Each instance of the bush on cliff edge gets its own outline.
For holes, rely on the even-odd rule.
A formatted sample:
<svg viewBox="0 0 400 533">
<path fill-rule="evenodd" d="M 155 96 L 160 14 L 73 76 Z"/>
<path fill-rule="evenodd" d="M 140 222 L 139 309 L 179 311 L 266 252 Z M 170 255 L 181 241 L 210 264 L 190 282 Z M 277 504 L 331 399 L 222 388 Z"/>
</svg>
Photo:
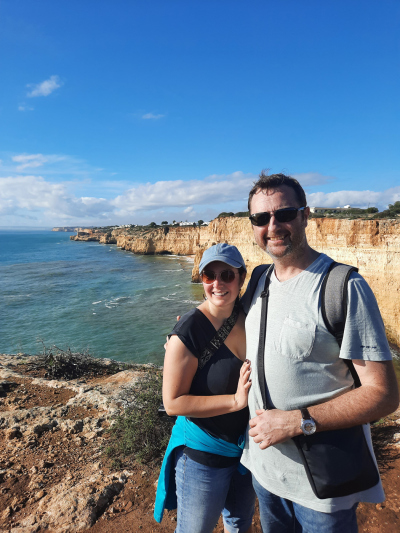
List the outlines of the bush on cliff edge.
<svg viewBox="0 0 400 533">
<path fill-rule="evenodd" d="M 142 463 L 160 462 L 163 456 L 168 443 L 172 427 L 170 420 L 158 416 L 158 409 L 162 400 L 162 375 L 160 370 L 146 375 L 131 393 L 134 397 L 125 399 L 128 403 L 128 407 L 118 416 L 109 431 L 109 438 L 108 445 L 105 451 L 106 455 L 113 460 L 114 466 L 121 467 L 125 460 L 133 458 Z"/>
</svg>

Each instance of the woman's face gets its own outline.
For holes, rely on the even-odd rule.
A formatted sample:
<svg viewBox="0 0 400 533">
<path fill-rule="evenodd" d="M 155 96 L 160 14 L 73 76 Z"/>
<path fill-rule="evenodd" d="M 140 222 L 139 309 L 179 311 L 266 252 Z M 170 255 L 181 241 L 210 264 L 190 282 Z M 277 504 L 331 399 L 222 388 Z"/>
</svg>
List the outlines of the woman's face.
<svg viewBox="0 0 400 533">
<path fill-rule="evenodd" d="M 241 277 L 239 275 L 239 270 L 225 263 L 218 261 L 216 261 L 209 264 L 204 268 L 203 273 L 209 274 L 209 277 L 213 277 L 212 273 L 214 273 L 216 279 L 211 283 L 205 283 L 203 280 L 203 288 L 208 301 L 214 305 L 221 307 L 233 304 L 235 301 L 243 284 L 245 275 Z M 220 274 L 225 271 L 232 271 L 235 275 L 232 282 L 223 281 Z"/>
</svg>

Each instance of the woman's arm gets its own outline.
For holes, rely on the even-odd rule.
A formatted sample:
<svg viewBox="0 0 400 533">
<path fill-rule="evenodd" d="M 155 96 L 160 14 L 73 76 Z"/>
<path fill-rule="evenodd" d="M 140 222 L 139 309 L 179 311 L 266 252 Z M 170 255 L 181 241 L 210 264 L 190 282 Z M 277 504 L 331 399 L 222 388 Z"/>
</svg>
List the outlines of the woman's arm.
<svg viewBox="0 0 400 533">
<path fill-rule="evenodd" d="M 185 346 L 177 336 L 173 334 L 167 345 L 164 364 L 163 383 L 163 400 L 166 411 L 169 415 L 180 415 L 201 418 L 210 417 L 233 412 L 243 409 L 247 404 L 248 391 L 251 385 L 250 377 L 250 362 L 244 362 L 241 369 L 237 390 L 235 394 L 208 396 L 194 396 L 189 394 L 191 385 L 198 366 L 198 360 Z"/>
</svg>

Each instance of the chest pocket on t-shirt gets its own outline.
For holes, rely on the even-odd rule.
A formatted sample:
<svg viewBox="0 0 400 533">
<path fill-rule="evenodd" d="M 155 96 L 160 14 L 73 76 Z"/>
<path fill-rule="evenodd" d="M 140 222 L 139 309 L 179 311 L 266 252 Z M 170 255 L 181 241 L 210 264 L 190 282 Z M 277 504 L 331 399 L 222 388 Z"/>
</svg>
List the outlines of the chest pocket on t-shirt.
<svg viewBox="0 0 400 533">
<path fill-rule="evenodd" d="M 315 325 L 297 321 L 289 317 L 285 317 L 282 327 L 279 340 L 279 352 L 286 357 L 291 357 L 297 359 L 303 359 L 309 356 L 313 348 L 315 339 Z"/>
</svg>

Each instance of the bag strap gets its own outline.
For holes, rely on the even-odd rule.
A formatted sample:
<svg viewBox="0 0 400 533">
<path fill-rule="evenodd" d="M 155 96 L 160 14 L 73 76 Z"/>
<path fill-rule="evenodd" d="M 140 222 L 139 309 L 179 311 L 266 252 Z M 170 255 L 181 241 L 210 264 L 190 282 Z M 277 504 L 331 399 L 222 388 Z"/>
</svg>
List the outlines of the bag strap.
<svg viewBox="0 0 400 533">
<path fill-rule="evenodd" d="M 254 296 L 255 291 L 258 285 L 258 283 L 261 277 L 272 264 L 262 264 L 254 268 L 252 272 L 251 277 L 244 294 L 240 300 L 242 307 L 246 315 L 247 315 L 252 301 Z"/>
<path fill-rule="evenodd" d="M 259 341 L 257 359 L 257 367 L 259 386 L 261 392 L 263 404 L 263 409 L 267 409 L 266 385 L 265 378 L 265 368 L 264 364 L 265 354 L 265 345 L 267 325 L 267 317 L 269 294 L 270 279 L 273 271 L 273 265 L 267 265 L 270 267 L 265 280 L 264 289 L 260 296 L 262 302 L 261 307 L 260 329 L 259 334 Z"/>
<path fill-rule="evenodd" d="M 198 371 L 202 369 L 218 349 L 224 342 L 227 337 L 234 326 L 237 320 L 241 309 L 239 301 L 237 300 L 233 308 L 232 312 L 230 316 L 218 330 L 210 341 L 204 349 L 198 361 Z"/>
<path fill-rule="evenodd" d="M 333 261 L 329 267 L 322 284 L 321 289 L 321 310 L 324 322 L 328 330 L 335 338 L 340 348 L 341 347 L 347 315 L 348 293 L 348 281 L 352 272 L 358 272 L 358 268 Z M 352 361 L 347 359 L 344 359 L 353 378 L 356 388 L 360 387 L 361 383 Z"/>
</svg>

